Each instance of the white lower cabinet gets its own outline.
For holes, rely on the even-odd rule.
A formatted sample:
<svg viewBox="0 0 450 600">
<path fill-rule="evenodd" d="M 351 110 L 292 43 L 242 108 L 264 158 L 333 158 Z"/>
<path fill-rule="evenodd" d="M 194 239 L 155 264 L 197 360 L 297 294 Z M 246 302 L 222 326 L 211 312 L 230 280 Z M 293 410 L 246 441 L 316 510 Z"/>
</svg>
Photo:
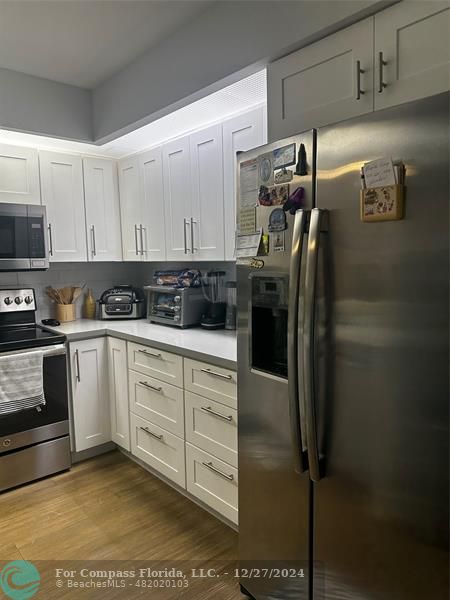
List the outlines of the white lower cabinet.
<svg viewBox="0 0 450 600">
<path fill-rule="evenodd" d="M 209 454 L 186 442 L 186 488 L 190 493 L 234 523 L 238 524 L 238 473 L 237 469 Z"/>
<path fill-rule="evenodd" d="M 108 368 L 106 344 L 106 338 L 102 337 L 70 343 L 70 355 L 72 386 L 73 414 L 75 439 L 75 451 L 80 452 L 107 442 L 111 440 L 111 431 L 108 389 L 108 378 L 104 376 Z"/>
<path fill-rule="evenodd" d="M 132 454 L 159 472 L 166 477 L 184 488 L 186 483 L 185 472 L 185 457 L 184 440 L 162 428 L 139 416 L 131 413 L 131 448 Z"/>
<path fill-rule="evenodd" d="M 204 450 L 214 455 L 237 468 L 237 410 L 222 405 L 210 399 L 206 399 L 186 391 L 185 396 L 186 424 L 186 440 Z"/>
<path fill-rule="evenodd" d="M 147 419 L 180 437 L 184 437 L 184 413 L 183 390 L 177 387 L 130 370 L 129 373 L 129 388 L 130 410 L 137 415 Z"/>
<path fill-rule="evenodd" d="M 130 429 L 129 414 L 128 389 L 127 364 L 127 341 L 109 337 L 107 339 L 108 361 L 109 385 L 109 394 L 111 421 L 111 433 L 112 441 L 128 451 L 130 450 Z"/>
</svg>

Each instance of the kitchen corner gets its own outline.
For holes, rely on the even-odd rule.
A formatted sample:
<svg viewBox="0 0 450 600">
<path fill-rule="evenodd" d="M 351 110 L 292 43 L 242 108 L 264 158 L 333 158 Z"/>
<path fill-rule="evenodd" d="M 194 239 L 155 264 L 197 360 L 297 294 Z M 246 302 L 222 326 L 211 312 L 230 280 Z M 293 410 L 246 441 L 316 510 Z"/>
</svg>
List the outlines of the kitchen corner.
<svg viewBox="0 0 450 600">
<path fill-rule="evenodd" d="M 57 327 L 46 327 L 51 330 L 65 335 L 69 342 L 108 336 L 138 343 L 182 355 L 188 358 L 203 360 L 231 369 L 237 369 L 237 351 L 236 332 L 223 330 L 209 331 L 200 328 L 178 329 L 167 326 L 150 323 L 146 320 L 124 321 L 114 321 L 79 319 L 79 320 L 62 324 Z"/>
</svg>

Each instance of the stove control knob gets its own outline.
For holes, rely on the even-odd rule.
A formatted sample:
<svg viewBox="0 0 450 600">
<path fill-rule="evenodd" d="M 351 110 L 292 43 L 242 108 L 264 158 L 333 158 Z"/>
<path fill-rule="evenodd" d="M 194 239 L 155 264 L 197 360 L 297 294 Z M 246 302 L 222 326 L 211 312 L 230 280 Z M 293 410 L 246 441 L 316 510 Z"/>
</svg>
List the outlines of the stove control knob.
<svg viewBox="0 0 450 600">
<path fill-rule="evenodd" d="M 11 297 L 7 297 L 4 299 L 4 303 L 9 306 L 10 305 L 13 303 L 13 299 Z"/>
<path fill-rule="evenodd" d="M 180 315 L 176 314 L 175 316 L 174 314 L 174 321 L 180 321 Z"/>
<path fill-rule="evenodd" d="M 181 301 L 181 297 L 178 295 L 174 297 L 174 302 L 176 303 L 180 303 Z"/>
<path fill-rule="evenodd" d="M 23 298 L 19 296 L 14 299 L 14 300 L 17 305 L 19 305 L 23 302 Z"/>
<path fill-rule="evenodd" d="M 25 303 L 28 304 L 32 304 L 33 300 L 33 297 L 31 296 L 26 296 L 25 299 Z"/>
</svg>

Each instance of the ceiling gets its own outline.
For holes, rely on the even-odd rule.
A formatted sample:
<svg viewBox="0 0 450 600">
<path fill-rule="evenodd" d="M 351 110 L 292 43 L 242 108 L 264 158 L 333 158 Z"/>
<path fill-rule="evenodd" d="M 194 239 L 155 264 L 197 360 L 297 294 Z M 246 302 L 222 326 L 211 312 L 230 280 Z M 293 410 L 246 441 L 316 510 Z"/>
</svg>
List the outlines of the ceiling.
<svg viewBox="0 0 450 600">
<path fill-rule="evenodd" d="M 159 144 L 192 131 L 220 121 L 258 105 L 266 104 L 266 69 L 256 73 L 167 115 L 153 122 L 112 141 L 100 146 L 51 138 L 18 132 L 4 130 L 0 130 L 0 143 L 36 147 L 52 150 L 120 158 Z"/>
<path fill-rule="evenodd" d="M 149 49 L 165 39 L 206 8 L 213 0 L 0 0 L 0 67 L 84 88 L 94 88 Z"/>
</svg>

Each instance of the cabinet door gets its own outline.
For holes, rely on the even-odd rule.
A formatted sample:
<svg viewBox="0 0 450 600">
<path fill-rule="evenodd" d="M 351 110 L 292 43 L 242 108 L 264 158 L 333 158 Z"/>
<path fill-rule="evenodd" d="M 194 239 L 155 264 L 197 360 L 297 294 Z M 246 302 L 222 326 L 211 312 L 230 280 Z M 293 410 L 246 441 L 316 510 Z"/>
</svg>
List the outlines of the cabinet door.
<svg viewBox="0 0 450 600">
<path fill-rule="evenodd" d="M 429 1 L 425 2 L 410 1 L 398 4 L 380 13 L 375 16 L 375 108 L 379 109 L 443 92 L 449 89 L 450 37 L 450 7 L 448 2 Z"/>
<path fill-rule="evenodd" d="M 119 161 L 118 165 L 119 173 L 120 207 L 122 231 L 122 252 L 124 261 L 140 261 L 142 258 L 142 250 L 140 242 L 140 232 L 139 227 L 142 220 L 142 204 L 139 165 L 139 159 L 136 155 Z"/>
<path fill-rule="evenodd" d="M 74 427 L 75 439 L 75 448 L 77 452 L 103 444 L 111 440 L 110 412 L 109 408 L 108 391 L 107 364 L 106 337 L 101 337 L 82 341 L 70 344 L 70 349 Z"/>
<path fill-rule="evenodd" d="M 49 231 L 49 245 L 50 261 L 87 261 L 85 212 L 83 186 L 82 160 L 79 156 L 43 151 L 39 153 L 41 178 L 42 202 L 47 208 L 47 216 Z"/>
<path fill-rule="evenodd" d="M 0 144 L 0 202 L 5 202 L 29 204 L 41 204 L 39 184 L 38 152 L 34 149 Z"/>
<path fill-rule="evenodd" d="M 266 117 L 265 108 L 261 107 L 233 118 L 223 123 L 223 146 L 224 200 L 225 246 L 225 260 L 234 260 L 236 220 L 236 152 L 246 151 L 266 143 L 266 137 L 264 129 L 264 121 Z"/>
<path fill-rule="evenodd" d="M 130 432 L 129 411 L 128 388 L 127 346 L 126 341 L 108 337 L 107 339 L 108 361 L 109 385 L 109 397 L 111 420 L 111 436 L 113 441 L 120 446 L 129 451 L 130 449 Z"/>
<path fill-rule="evenodd" d="M 85 157 L 83 161 L 84 184 L 88 251 L 88 260 L 95 261 L 121 261 L 122 257 L 119 203 L 116 162 L 108 159 Z"/>
<path fill-rule="evenodd" d="M 224 219 L 222 129 L 219 124 L 190 135 L 191 184 L 192 194 L 192 209 L 190 217 L 190 227 L 191 253 L 194 260 L 224 260 Z"/>
<path fill-rule="evenodd" d="M 189 137 L 185 137 L 169 143 L 163 147 L 163 168 L 164 190 L 165 218 L 166 246 L 166 255 L 168 260 L 191 260 L 191 248 L 190 219 L 192 215 L 190 169 L 190 156 Z"/>
<path fill-rule="evenodd" d="M 143 205 L 142 210 L 142 233 L 143 255 L 145 261 L 160 261 L 166 259 L 165 237 L 164 199 L 163 180 L 162 152 L 161 148 L 157 148 L 145 152 L 139 156 L 142 191 L 141 196 Z"/>
<path fill-rule="evenodd" d="M 319 127 L 373 111 L 373 18 L 369 18 L 287 56 L 269 65 L 268 70 L 268 132 L 269 142 L 315 127 Z"/>
</svg>

